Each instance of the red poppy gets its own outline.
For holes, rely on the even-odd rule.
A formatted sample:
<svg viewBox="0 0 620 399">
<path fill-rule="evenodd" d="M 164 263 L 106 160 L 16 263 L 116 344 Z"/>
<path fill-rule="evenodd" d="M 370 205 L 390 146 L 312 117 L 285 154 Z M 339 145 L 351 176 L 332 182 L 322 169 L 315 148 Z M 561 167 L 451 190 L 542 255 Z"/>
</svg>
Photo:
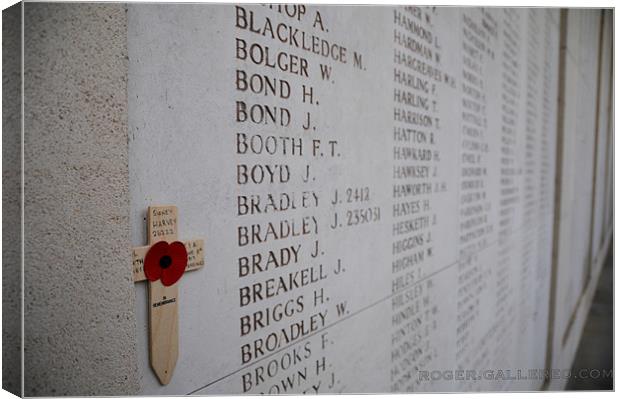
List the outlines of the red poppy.
<svg viewBox="0 0 620 399">
<path fill-rule="evenodd" d="M 156 281 L 161 278 L 163 286 L 170 286 L 176 283 L 181 277 L 185 271 L 187 265 L 188 259 L 187 251 L 183 243 L 177 241 L 169 243 L 165 241 L 161 241 L 151 246 L 145 257 L 144 264 L 144 271 L 146 278 L 150 281 Z"/>
</svg>

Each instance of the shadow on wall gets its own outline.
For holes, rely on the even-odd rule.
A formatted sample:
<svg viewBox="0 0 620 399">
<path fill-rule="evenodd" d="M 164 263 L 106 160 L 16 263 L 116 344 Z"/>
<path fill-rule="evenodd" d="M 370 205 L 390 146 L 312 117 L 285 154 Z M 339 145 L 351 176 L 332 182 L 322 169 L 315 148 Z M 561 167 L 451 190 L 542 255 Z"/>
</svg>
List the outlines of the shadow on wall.
<svg viewBox="0 0 620 399">
<path fill-rule="evenodd" d="M 579 347 L 572 366 L 571 377 L 566 387 L 567 390 L 613 390 L 613 384 L 613 260 L 613 237 L 612 243 L 600 276 L 597 288 L 585 326 Z"/>
</svg>

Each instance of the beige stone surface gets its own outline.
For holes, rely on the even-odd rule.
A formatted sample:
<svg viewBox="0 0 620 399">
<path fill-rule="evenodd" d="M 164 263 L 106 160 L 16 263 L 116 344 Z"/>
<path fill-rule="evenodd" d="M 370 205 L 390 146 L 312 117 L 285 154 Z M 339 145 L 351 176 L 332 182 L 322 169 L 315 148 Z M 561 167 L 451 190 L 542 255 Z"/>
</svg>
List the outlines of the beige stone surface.
<svg viewBox="0 0 620 399">
<path fill-rule="evenodd" d="M 129 220 L 126 94 L 127 63 L 126 40 L 126 10 L 124 4 L 90 4 L 26 3 L 25 11 L 25 244 L 25 394 L 34 396 L 79 395 L 125 395 L 135 393 L 139 385 L 135 348 L 134 285 L 132 280 L 129 238 Z"/>
</svg>

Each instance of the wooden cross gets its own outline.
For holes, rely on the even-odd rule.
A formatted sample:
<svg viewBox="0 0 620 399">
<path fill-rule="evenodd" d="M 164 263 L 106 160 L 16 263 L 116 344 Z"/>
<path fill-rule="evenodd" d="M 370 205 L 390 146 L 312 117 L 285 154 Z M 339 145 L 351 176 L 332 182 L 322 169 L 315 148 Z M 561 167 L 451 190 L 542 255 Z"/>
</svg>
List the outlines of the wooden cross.
<svg viewBox="0 0 620 399">
<path fill-rule="evenodd" d="M 149 280 L 148 286 L 149 300 L 149 349 L 150 363 L 161 384 L 166 385 L 171 379 L 178 358 L 178 280 L 170 285 L 165 285 L 165 278 L 163 277 L 154 281 Z M 148 231 L 148 246 L 133 248 L 133 270 L 134 282 L 148 280 L 144 270 L 145 260 L 150 249 L 157 243 L 163 241 L 171 243 L 177 240 L 178 229 L 177 206 L 149 206 L 147 219 Z M 187 254 L 187 264 L 185 271 L 195 270 L 204 266 L 204 257 L 203 240 L 191 240 L 183 242 Z M 174 261 L 168 256 L 162 256 L 158 263 L 163 270 L 171 266 Z M 154 254 L 150 254 L 150 262 L 151 266 Z M 163 243 L 157 247 L 167 247 Z"/>
</svg>

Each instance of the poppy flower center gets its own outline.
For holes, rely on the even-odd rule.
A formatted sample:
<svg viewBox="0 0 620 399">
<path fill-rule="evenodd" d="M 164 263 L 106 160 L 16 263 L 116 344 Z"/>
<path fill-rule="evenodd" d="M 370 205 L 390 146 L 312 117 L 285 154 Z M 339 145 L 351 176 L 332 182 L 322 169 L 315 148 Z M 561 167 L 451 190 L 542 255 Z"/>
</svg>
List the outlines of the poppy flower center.
<svg viewBox="0 0 620 399">
<path fill-rule="evenodd" d="M 172 259 L 170 256 L 166 255 L 165 254 L 162 258 L 161 256 L 159 263 L 161 268 L 165 269 L 169 267 L 172 263 Z"/>
</svg>

